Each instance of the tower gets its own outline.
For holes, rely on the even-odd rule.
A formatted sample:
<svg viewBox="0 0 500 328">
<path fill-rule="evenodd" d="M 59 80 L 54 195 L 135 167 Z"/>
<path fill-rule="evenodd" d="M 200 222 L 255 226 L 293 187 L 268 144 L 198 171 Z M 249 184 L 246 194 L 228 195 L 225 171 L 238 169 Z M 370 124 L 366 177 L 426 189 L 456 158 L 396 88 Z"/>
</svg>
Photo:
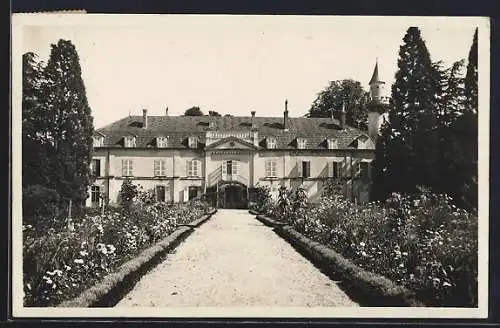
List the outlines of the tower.
<svg viewBox="0 0 500 328">
<path fill-rule="evenodd" d="M 378 61 L 377 61 L 373 72 L 372 77 L 369 83 L 370 89 L 370 99 L 372 102 L 376 102 L 385 103 L 387 99 L 387 97 L 385 97 L 385 82 L 384 82 L 379 79 L 378 66 Z"/>
<path fill-rule="evenodd" d="M 385 83 L 379 79 L 378 66 L 378 60 L 377 60 L 371 79 L 369 83 L 370 89 L 370 100 L 368 106 L 368 135 L 374 140 L 376 140 L 379 134 L 380 128 L 384 120 L 387 119 L 386 107 L 388 102 L 388 97 L 385 96 Z"/>
</svg>

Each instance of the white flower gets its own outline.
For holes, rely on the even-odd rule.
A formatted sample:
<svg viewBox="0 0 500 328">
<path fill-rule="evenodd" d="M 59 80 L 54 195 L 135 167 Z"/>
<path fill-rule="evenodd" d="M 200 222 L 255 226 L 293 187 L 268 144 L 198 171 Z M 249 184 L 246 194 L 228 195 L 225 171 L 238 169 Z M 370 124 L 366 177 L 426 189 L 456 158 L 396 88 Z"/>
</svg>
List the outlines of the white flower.
<svg viewBox="0 0 500 328">
<path fill-rule="evenodd" d="M 364 242 L 360 242 L 360 246 L 364 247 L 365 245 L 365 243 Z"/>
<path fill-rule="evenodd" d="M 84 262 L 83 259 L 74 259 L 74 263 L 81 264 L 85 263 Z"/>
<path fill-rule="evenodd" d="M 71 267 L 67 265 L 65 265 L 65 270 L 69 271 L 70 269 L 71 271 Z"/>
<path fill-rule="evenodd" d="M 88 252 L 84 250 L 85 251 L 80 251 L 80 255 L 83 256 L 89 255 L 88 254 Z"/>
<path fill-rule="evenodd" d="M 444 283 L 443 281 L 443 286 L 447 287 L 452 286 L 451 284 L 445 281 Z"/>
<path fill-rule="evenodd" d="M 117 249 L 113 246 L 115 245 L 108 244 L 107 246 L 109 254 L 110 253 L 115 253 L 113 252 Z"/>
</svg>

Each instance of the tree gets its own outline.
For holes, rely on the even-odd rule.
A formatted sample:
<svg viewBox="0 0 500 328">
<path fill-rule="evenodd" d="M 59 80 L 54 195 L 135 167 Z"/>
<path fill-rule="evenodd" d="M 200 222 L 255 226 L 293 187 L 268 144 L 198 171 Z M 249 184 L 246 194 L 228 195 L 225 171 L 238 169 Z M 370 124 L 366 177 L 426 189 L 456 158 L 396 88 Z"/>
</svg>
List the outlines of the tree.
<svg viewBox="0 0 500 328">
<path fill-rule="evenodd" d="M 367 129 L 367 113 L 366 104 L 369 96 L 368 92 L 364 91 L 360 82 L 349 79 L 344 80 L 332 81 L 325 89 L 318 93 L 317 97 L 314 101 L 309 111 L 309 117 L 332 117 L 332 112 L 335 119 L 340 119 L 340 114 L 343 104 L 345 104 L 346 112 L 346 124 L 365 130 Z"/>
<path fill-rule="evenodd" d="M 137 186 L 133 184 L 130 178 L 126 178 L 123 182 L 119 193 L 120 204 L 127 207 L 131 205 L 133 201 L 139 194 L 139 190 Z"/>
<path fill-rule="evenodd" d="M 417 27 L 410 27 L 403 40 L 404 42 L 399 51 L 398 68 L 395 82 L 392 86 L 389 108 L 389 122 L 382 127 L 382 140 L 377 141 L 379 145 L 384 148 L 376 153 L 376 177 L 385 180 L 387 191 L 415 192 L 418 185 L 435 186 L 439 179 L 439 135 L 437 117 L 438 108 L 437 102 L 441 92 L 441 76 L 439 72 L 431 61 L 429 53 Z"/>
<path fill-rule="evenodd" d="M 42 185 L 46 186 L 50 183 L 49 172 L 51 167 L 49 157 L 51 145 L 46 139 L 47 133 L 47 121 L 45 117 L 43 98 L 40 91 L 40 87 L 43 80 L 43 67 L 42 63 L 36 61 L 36 54 L 32 53 L 25 53 L 23 57 L 22 115 L 22 140 L 23 144 L 22 183 L 23 187 L 34 185 Z"/>
<path fill-rule="evenodd" d="M 218 112 L 210 110 L 209 112 L 209 116 L 221 117 L 220 116 L 222 115 L 218 113 Z"/>
<path fill-rule="evenodd" d="M 458 152 L 456 155 L 455 165 L 457 169 L 457 178 L 459 185 L 456 196 L 463 206 L 470 208 L 477 208 L 478 202 L 478 136 L 478 65 L 477 61 L 478 53 L 478 29 L 476 28 L 469 54 L 468 60 L 467 71 L 464 82 L 464 113 L 458 118 L 453 126 L 453 134 L 457 144 Z"/>
<path fill-rule="evenodd" d="M 467 71 L 464 83 L 465 85 L 465 106 L 467 110 L 473 113 L 477 113 L 478 105 L 478 45 L 478 29 L 476 28 L 473 38 L 473 42 L 471 48 L 469 52 L 468 60 Z"/>
<path fill-rule="evenodd" d="M 202 116 L 204 115 L 199 106 L 193 106 L 185 111 L 184 116 Z"/>
<path fill-rule="evenodd" d="M 52 186 L 62 197 L 73 200 L 75 204 L 82 204 L 87 197 L 87 190 L 90 183 L 90 166 L 92 147 L 93 121 L 90 108 L 87 100 L 85 87 L 81 74 L 81 68 L 78 55 L 75 46 L 69 41 L 60 39 L 57 44 L 52 44 L 51 54 L 44 72 L 45 80 L 41 85 L 41 92 L 44 98 L 45 105 L 44 112 L 44 120 L 48 123 L 45 133 L 54 151 L 51 157 L 52 172 L 50 179 Z"/>
</svg>

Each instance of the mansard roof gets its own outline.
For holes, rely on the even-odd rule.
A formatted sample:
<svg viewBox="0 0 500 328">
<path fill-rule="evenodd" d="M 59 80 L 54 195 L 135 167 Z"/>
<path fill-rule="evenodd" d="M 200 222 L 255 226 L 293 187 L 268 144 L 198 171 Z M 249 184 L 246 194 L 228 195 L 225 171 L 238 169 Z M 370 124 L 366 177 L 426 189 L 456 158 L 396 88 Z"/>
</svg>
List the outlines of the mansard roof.
<svg viewBox="0 0 500 328">
<path fill-rule="evenodd" d="M 210 122 L 215 122 L 215 130 L 223 132 L 239 132 L 252 131 L 252 117 L 240 116 L 236 117 L 230 116 L 217 117 L 213 116 L 148 116 L 148 128 L 142 128 L 142 116 L 128 116 L 97 130 L 100 133 L 105 134 L 104 147 L 121 147 L 121 141 L 124 135 L 136 135 L 136 148 L 151 147 L 151 141 L 159 135 L 168 136 L 169 140 L 169 148 L 188 148 L 187 138 L 194 136 L 199 137 L 203 147 L 206 132 L 210 130 L 209 126 Z M 289 118 L 288 131 L 283 130 L 283 117 L 254 117 L 253 120 L 257 126 L 259 145 L 268 137 L 276 137 L 276 149 L 296 149 L 296 138 L 307 138 L 307 149 L 325 149 L 324 144 L 326 139 L 332 139 L 337 140 L 339 149 L 353 149 L 352 142 L 361 135 L 366 135 L 364 131 L 348 126 L 341 130 L 338 121 L 331 118 Z"/>
</svg>

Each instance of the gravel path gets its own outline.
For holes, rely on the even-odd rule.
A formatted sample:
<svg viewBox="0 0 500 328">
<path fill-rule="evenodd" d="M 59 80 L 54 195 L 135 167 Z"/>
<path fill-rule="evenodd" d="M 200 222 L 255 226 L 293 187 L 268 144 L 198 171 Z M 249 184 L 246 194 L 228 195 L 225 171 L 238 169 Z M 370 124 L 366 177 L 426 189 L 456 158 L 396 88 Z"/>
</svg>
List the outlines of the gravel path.
<svg viewBox="0 0 500 328">
<path fill-rule="evenodd" d="M 173 307 L 190 306 L 288 306 L 311 307 L 315 306 L 330 307 L 358 306 L 332 281 L 298 253 L 286 242 L 244 210 L 219 210 L 210 220 L 197 229 L 161 263 L 138 282 L 133 290 L 120 301 L 116 306 L 142 306 Z"/>
</svg>

